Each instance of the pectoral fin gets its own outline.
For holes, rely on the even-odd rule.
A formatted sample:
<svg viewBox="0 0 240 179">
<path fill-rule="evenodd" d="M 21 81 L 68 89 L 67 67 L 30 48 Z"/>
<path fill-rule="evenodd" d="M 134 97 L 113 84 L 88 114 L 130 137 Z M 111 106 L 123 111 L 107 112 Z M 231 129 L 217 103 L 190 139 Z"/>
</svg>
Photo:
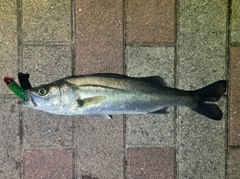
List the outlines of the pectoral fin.
<svg viewBox="0 0 240 179">
<path fill-rule="evenodd" d="M 104 96 L 96 96 L 94 97 L 86 98 L 82 100 L 80 99 L 77 100 L 78 104 L 79 104 L 79 107 L 84 107 L 97 104 L 100 103 L 106 99 L 106 97 Z"/>
</svg>

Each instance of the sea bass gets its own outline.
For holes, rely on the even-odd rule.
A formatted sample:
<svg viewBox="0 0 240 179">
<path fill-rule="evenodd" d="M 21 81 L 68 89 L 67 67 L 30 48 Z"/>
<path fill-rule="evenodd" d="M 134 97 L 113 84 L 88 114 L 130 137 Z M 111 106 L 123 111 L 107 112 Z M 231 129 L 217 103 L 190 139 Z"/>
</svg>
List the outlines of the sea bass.
<svg viewBox="0 0 240 179">
<path fill-rule="evenodd" d="M 87 115 L 99 117 L 110 118 L 110 115 L 123 114 L 149 114 L 147 113 L 161 114 L 168 113 L 167 110 L 168 106 L 184 106 L 211 119 L 218 120 L 222 119 L 222 112 L 216 104 L 208 103 L 218 101 L 226 90 L 226 81 L 224 80 L 218 81 L 203 88 L 193 91 L 188 91 L 167 87 L 164 81 L 161 77 L 157 76 L 138 78 L 115 74 L 93 74 L 66 78 L 44 85 L 25 90 L 27 101 L 20 101 L 19 104 L 32 108 L 59 115 Z"/>
</svg>

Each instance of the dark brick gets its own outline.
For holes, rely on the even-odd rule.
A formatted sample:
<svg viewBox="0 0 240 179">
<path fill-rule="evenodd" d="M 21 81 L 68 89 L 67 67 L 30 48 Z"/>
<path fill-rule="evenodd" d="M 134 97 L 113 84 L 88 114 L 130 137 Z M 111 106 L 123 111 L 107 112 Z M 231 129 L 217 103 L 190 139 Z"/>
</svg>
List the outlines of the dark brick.
<svg viewBox="0 0 240 179">
<path fill-rule="evenodd" d="M 124 153 L 123 146 L 123 117 L 119 115 L 120 116 L 113 116 L 113 120 L 99 118 L 87 117 L 76 117 L 75 123 L 76 131 L 74 138 L 75 147 L 76 153 L 76 172 L 78 176 L 82 176 L 85 179 L 88 177 L 93 177 L 90 179 L 109 179 L 113 178 L 122 179 L 123 177 L 123 157 Z"/>
<path fill-rule="evenodd" d="M 227 178 L 230 179 L 235 179 L 239 178 L 240 174 L 239 165 L 240 167 L 240 149 L 238 148 L 229 148 L 228 152 L 228 156 L 227 159 L 228 157 L 227 168 Z"/>
<path fill-rule="evenodd" d="M 129 148 L 127 151 L 127 178 L 130 179 L 174 179 L 175 175 L 175 149 L 171 147 L 160 147 L 158 148 Z"/>
<path fill-rule="evenodd" d="M 175 0 L 147 0 L 149 1 L 141 0 L 129 0 L 127 2 L 126 17 L 127 39 L 127 43 L 166 43 L 170 44 L 175 43 L 176 24 L 175 13 Z"/>
<path fill-rule="evenodd" d="M 232 47 L 234 46 L 230 47 L 230 53 L 229 64 L 230 62 L 229 69 L 229 84 L 228 82 L 229 90 L 228 107 L 229 111 L 228 128 L 229 136 L 228 145 L 233 146 L 240 146 L 240 105 L 239 107 L 240 101 L 240 80 L 239 75 L 240 77 L 240 70 L 239 72 L 240 66 L 240 47 Z"/>
<path fill-rule="evenodd" d="M 56 149 L 48 149 L 24 150 L 24 179 L 31 179 L 40 178 L 51 179 L 49 178 L 56 179 L 70 179 L 74 178 L 74 151 L 73 149 L 63 148 L 60 148 Z"/>
<path fill-rule="evenodd" d="M 76 0 L 76 47 L 75 70 L 75 75 L 90 73 L 103 72 L 123 73 L 123 8 L 123 4 L 122 0 L 110 1 L 112 0 L 95 0 L 91 1 L 85 0 Z"/>
</svg>

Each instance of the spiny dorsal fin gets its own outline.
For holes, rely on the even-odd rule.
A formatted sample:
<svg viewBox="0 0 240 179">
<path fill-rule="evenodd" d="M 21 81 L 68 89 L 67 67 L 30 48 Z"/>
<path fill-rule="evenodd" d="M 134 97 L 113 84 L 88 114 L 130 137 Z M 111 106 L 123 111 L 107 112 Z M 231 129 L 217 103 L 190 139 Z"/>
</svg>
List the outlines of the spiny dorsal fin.
<svg viewBox="0 0 240 179">
<path fill-rule="evenodd" d="M 152 84 L 164 86 L 168 86 L 167 85 L 163 79 L 164 78 L 162 78 L 159 76 L 152 76 L 150 77 L 143 77 L 142 79 Z"/>
</svg>

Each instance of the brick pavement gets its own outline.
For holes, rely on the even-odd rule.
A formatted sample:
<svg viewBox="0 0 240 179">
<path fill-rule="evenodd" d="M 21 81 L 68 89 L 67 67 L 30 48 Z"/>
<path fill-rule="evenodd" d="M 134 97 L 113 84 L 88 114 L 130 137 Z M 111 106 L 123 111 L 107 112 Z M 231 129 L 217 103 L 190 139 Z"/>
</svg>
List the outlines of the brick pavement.
<svg viewBox="0 0 240 179">
<path fill-rule="evenodd" d="M 170 108 L 171 113 L 167 115 L 139 115 L 113 116 L 113 120 L 101 119 L 80 116 L 72 117 L 51 115 L 43 112 L 19 107 L 16 98 L 1 80 L 0 93 L 1 102 L 0 124 L 0 178 L 77 178 L 82 179 L 123 178 L 147 178 L 151 179 L 160 178 L 225 178 L 234 179 L 239 177 L 239 139 L 240 127 L 238 109 L 239 96 L 238 91 L 240 33 L 239 29 L 240 5 L 238 0 L 189 1 L 184 0 L 116 1 L 105 0 L 31 1 L 22 0 L 14 1 L 3 0 L 0 6 L 0 52 L 1 56 L 0 65 L 0 73 L 2 77 L 8 76 L 16 78 L 18 71 L 30 73 L 31 84 L 35 86 L 67 76 L 101 72 L 126 74 L 132 76 L 144 76 L 159 75 L 163 77 L 169 86 L 192 90 L 206 85 L 220 79 L 228 79 L 228 92 L 218 103 L 224 114 L 222 121 L 212 121 L 185 108 Z"/>
</svg>

